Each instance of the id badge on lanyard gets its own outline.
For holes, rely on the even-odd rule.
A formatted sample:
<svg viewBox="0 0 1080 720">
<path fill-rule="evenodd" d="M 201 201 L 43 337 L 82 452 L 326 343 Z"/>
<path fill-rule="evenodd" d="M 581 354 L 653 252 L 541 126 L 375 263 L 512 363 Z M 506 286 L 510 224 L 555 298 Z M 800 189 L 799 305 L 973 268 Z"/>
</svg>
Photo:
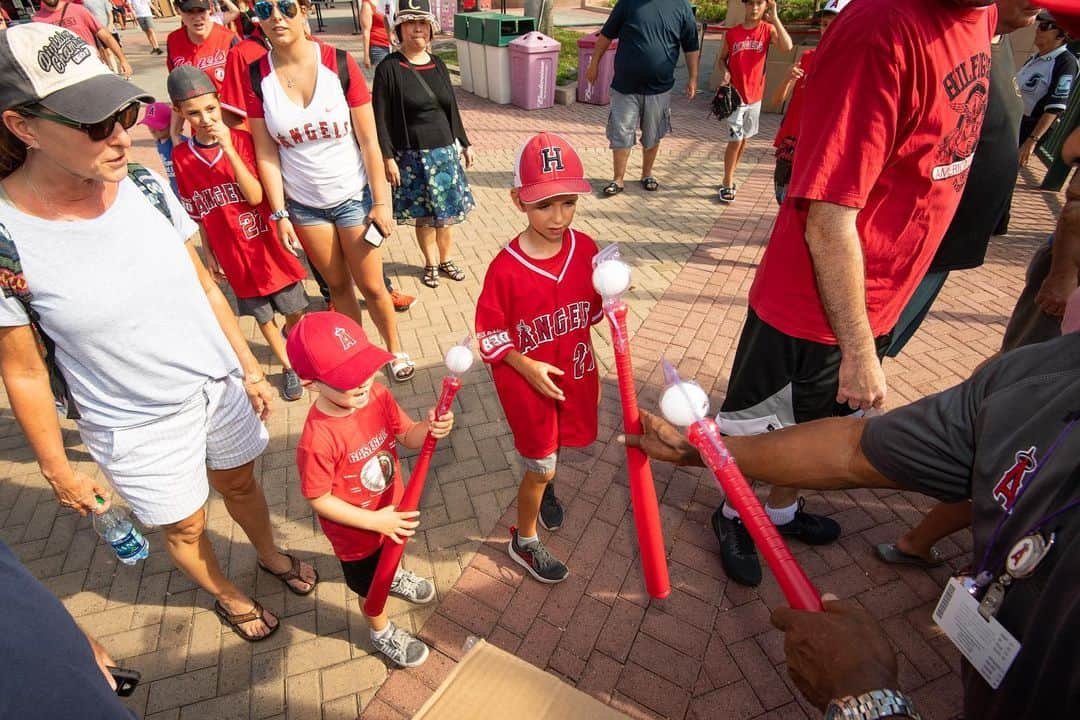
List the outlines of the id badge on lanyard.
<svg viewBox="0 0 1080 720">
<path fill-rule="evenodd" d="M 933 613 L 933 618 L 957 648 L 991 687 L 997 689 L 1022 646 L 1001 624 L 995 617 L 984 618 L 980 611 L 980 602 L 973 595 L 967 584 L 959 578 L 951 577 Z"/>
</svg>

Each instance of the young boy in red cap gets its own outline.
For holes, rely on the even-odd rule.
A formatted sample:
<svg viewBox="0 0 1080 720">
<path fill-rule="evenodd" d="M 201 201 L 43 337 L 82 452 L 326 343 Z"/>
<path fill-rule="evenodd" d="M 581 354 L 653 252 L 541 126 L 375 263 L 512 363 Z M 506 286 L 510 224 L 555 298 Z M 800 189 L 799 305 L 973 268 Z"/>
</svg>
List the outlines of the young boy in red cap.
<svg viewBox="0 0 1080 720">
<path fill-rule="evenodd" d="M 425 421 L 415 422 L 399 407 L 387 387 L 374 382 L 374 374 L 393 358 L 391 354 L 369 342 L 362 328 L 350 318 L 334 311 L 308 314 L 291 331 L 287 343 L 288 355 L 301 378 L 313 382 L 318 397 L 312 405 L 298 443 L 297 458 L 302 494 L 308 499 L 343 568 L 346 585 L 360 596 L 366 598 L 386 538 L 400 544 L 415 533 L 420 512 L 396 512 L 404 491 L 396 445 L 419 449 L 429 431 L 440 440 L 449 434 L 453 424 L 452 411 L 436 418 L 432 408 Z M 400 667 L 415 667 L 427 660 L 428 646 L 391 622 L 385 613 L 367 618 L 374 647 Z M 418 604 L 430 602 L 436 595 L 433 583 L 399 567 L 389 592 Z"/>
<path fill-rule="evenodd" d="M 227 279 L 237 297 L 237 314 L 254 317 L 265 340 L 283 368 L 282 389 L 284 400 L 300 400 L 304 390 L 286 355 L 284 337 L 299 320 L 310 302 L 302 283 L 307 274 L 295 255 L 284 247 L 270 218 L 270 207 L 256 170 L 254 143 L 249 133 L 224 125 L 218 93 L 210 77 L 193 65 L 182 65 L 171 71 L 166 84 L 176 113 L 191 125 L 193 137 L 173 149 L 172 159 L 180 198 L 189 215 L 200 225 L 208 254 L 207 265 L 216 280 Z M 284 328 L 278 329 L 275 312 L 284 315 Z"/>
<path fill-rule="evenodd" d="M 528 220 L 528 226 L 495 256 L 488 268 L 476 312 L 475 324 L 482 359 L 489 364 L 497 391 L 525 469 L 519 489 L 517 525 L 511 529 L 510 556 L 540 582 L 557 584 L 568 577 L 569 569 L 547 551 L 537 535 L 537 519 L 549 532 L 562 526 L 564 512 L 552 487 L 560 447 L 584 447 L 597 437 L 599 385 L 591 339 L 591 326 L 602 319 L 602 301 L 591 285 L 592 261 L 598 250 L 593 239 L 571 228 L 579 195 L 591 192 L 578 154 L 564 138 L 550 133 L 540 133 L 527 141 L 518 153 L 511 199 Z"/>
</svg>

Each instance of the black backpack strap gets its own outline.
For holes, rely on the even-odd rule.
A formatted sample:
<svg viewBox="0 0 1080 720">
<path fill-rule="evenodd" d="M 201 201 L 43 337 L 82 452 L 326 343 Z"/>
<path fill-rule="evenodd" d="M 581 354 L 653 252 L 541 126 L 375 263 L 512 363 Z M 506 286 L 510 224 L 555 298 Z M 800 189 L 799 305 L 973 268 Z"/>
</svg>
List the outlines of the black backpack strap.
<svg viewBox="0 0 1080 720">
<path fill-rule="evenodd" d="M 137 163 L 128 163 L 128 176 L 143 194 L 168 221 L 172 225 L 173 219 L 164 189 L 147 168 Z"/>
<path fill-rule="evenodd" d="M 263 95 L 261 86 L 262 76 L 260 65 L 263 58 L 261 57 L 253 61 L 248 65 L 250 84 L 255 95 L 260 101 L 263 101 Z"/>
<path fill-rule="evenodd" d="M 58 409 L 69 419 L 78 419 L 80 415 L 72 397 L 69 387 L 56 362 L 56 345 L 42 329 L 39 315 L 31 303 L 33 296 L 26 281 L 18 251 L 10 234 L 4 225 L 0 223 L 0 290 L 5 298 L 14 298 L 21 304 L 29 319 L 31 328 L 36 334 L 43 349 L 44 362 L 48 372 L 51 389 Z"/>
<path fill-rule="evenodd" d="M 347 96 L 351 85 L 351 78 L 348 69 L 348 52 L 339 48 L 335 50 L 337 70 L 337 74 L 344 94 Z"/>
</svg>

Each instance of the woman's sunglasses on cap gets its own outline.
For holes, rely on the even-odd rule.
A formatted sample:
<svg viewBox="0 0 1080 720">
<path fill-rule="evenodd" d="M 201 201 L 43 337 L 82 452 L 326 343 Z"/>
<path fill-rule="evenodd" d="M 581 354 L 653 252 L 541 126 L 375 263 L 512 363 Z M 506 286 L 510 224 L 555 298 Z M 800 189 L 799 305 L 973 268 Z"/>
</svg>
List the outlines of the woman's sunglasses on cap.
<svg viewBox="0 0 1080 720">
<path fill-rule="evenodd" d="M 1038 30 L 1041 31 L 1057 30 L 1058 26 L 1054 22 L 1048 21 L 1040 21 L 1037 26 Z"/>
<path fill-rule="evenodd" d="M 277 0 L 276 5 L 282 16 L 290 19 L 295 17 L 299 11 L 300 7 L 296 0 Z M 261 20 L 269 20 L 272 16 L 275 3 L 268 0 L 260 0 L 254 4 L 254 10 L 257 17 Z"/>
<path fill-rule="evenodd" d="M 85 132 L 92 141 L 99 142 L 108 138 L 113 134 L 117 122 L 126 130 L 131 128 L 138 120 L 140 106 L 140 102 L 133 102 L 102 120 L 92 123 L 82 123 L 52 112 L 39 104 L 34 104 L 22 107 L 18 111 L 27 115 L 43 119 Z"/>
</svg>

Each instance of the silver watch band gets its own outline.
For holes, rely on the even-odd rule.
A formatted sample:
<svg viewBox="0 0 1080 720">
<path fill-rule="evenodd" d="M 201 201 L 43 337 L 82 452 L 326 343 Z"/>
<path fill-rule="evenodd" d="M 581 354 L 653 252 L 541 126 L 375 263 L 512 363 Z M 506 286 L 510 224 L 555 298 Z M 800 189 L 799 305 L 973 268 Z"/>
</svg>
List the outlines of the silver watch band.
<svg viewBox="0 0 1080 720">
<path fill-rule="evenodd" d="M 899 691 L 884 689 L 878 689 L 857 696 L 848 696 L 831 701 L 826 711 L 825 720 L 876 720 L 896 716 L 922 720 L 913 702 L 909 697 Z"/>
</svg>

